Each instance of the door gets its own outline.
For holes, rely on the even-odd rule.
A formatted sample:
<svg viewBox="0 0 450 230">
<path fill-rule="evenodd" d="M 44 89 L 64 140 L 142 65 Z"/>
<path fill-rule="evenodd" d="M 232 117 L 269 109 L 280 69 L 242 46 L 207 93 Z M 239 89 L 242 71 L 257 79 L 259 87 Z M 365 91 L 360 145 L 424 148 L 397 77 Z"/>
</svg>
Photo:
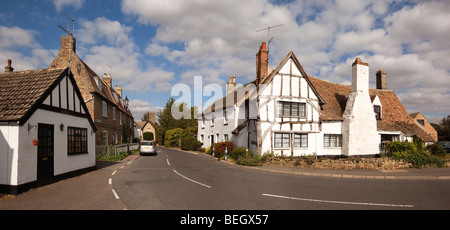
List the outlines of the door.
<svg viewBox="0 0 450 230">
<path fill-rule="evenodd" d="M 38 137 L 39 143 L 38 148 L 37 171 L 37 178 L 38 182 L 44 182 L 49 179 L 53 177 L 54 171 L 54 126 L 45 124 L 38 124 Z"/>
</svg>

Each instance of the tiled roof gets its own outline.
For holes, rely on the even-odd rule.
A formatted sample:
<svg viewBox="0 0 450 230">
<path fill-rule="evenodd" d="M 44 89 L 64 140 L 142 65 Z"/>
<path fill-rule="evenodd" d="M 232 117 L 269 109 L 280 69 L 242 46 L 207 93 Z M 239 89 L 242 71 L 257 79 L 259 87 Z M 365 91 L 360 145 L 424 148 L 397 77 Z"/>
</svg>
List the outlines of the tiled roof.
<svg viewBox="0 0 450 230">
<path fill-rule="evenodd" d="M 53 69 L 44 69 L 21 71 L 4 73 L 0 74 L 0 121 L 19 121 L 28 115 L 31 109 L 40 99 L 43 100 L 46 98 L 41 98 L 54 82 L 67 68 L 55 68 Z"/>
<path fill-rule="evenodd" d="M 386 90 L 370 89 L 369 92 L 371 97 L 378 96 L 382 105 L 382 119 L 377 121 L 377 127 L 379 131 L 400 131 L 408 135 L 416 135 L 425 141 L 434 141 L 434 139 L 431 135 L 416 124 L 398 98 L 393 90 Z M 322 120 L 327 121 L 342 121 L 348 96 L 351 91 L 351 86 L 338 84 L 323 80 L 310 76 L 308 76 L 311 82 L 325 101 L 326 104 L 322 105 L 321 116 Z"/>
</svg>

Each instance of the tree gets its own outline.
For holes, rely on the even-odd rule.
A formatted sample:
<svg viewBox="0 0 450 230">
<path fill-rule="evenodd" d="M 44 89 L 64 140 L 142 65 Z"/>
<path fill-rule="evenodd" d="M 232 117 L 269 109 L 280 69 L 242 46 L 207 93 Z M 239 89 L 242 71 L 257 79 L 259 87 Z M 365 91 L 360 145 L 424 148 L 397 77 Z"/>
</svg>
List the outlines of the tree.
<svg viewBox="0 0 450 230">
<path fill-rule="evenodd" d="M 187 103 L 181 103 L 180 105 L 175 104 L 174 98 L 170 98 L 166 103 L 165 108 L 157 114 L 159 127 L 158 125 L 157 132 L 158 140 L 160 144 L 164 144 L 165 136 L 166 132 L 176 128 L 180 128 L 184 130 L 188 130 L 190 131 L 195 130 L 194 136 L 197 132 L 197 122 L 195 119 L 194 115 L 197 111 L 196 107 L 190 107 L 191 113 L 190 118 L 186 119 L 187 118 L 175 119 L 172 115 L 172 108 L 173 106 L 177 107 L 181 109 L 187 109 Z"/>
<path fill-rule="evenodd" d="M 450 115 L 446 117 L 445 117 L 441 120 L 440 124 L 431 124 L 438 134 L 438 140 L 441 141 L 450 141 Z"/>
</svg>

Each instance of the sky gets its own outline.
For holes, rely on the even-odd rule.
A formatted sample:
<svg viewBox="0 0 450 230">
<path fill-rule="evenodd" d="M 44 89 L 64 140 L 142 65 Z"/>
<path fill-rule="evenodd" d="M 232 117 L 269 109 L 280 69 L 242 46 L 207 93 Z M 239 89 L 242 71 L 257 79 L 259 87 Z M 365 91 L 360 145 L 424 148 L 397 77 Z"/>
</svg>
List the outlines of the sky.
<svg viewBox="0 0 450 230">
<path fill-rule="evenodd" d="M 170 97 L 180 98 L 171 91 L 177 84 L 187 84 L 195 92 L 193 76 L 202 76 L 202 88 L 210 84 L 225 86 L 229 75 L 236 76 L 237 83 L 244 84 L 256 78 L 256 54 L 262 42 L 272 40 L 270 44 L 269 65 L 274 69 L 289 52 L 293 51 L 307 74 L 326 80 L 342 84 L 351 84 L 351 65 L 357 56 L 370 65 L 370 87 L 375 89 L 375 73 L 381 68 L 387 72 L 388 89 L 393 89 L 409 113 L 422 112 L 430 122 L 438 122 L 450 113 L 450 4 L 445 0 L 428 1 L 370 0 L 233 0 L 222 1 L 202 0 L 53 0 L 16 0 L 3 2 L 0 11 L 0 65 L 11 58 L 16 71 L 41 68 L 47 68 L 60 50 L 60 37 L 67 35 L 57 26 L 60 25 L 75 33 L 77 54 L 101 77 L 105 73 L 111 74 L 113 85 L 121 85 L 130 102 L 130 108 L 136 120 L 140 120 L 144 112 L 162 108 Z M 283 24 L 268 31 L 257 31 L 271 26 Z M 213 101 L 205 97 L 203 103 Z M 211 99 L 220 95 L 208 95 Z"/>
</svg>

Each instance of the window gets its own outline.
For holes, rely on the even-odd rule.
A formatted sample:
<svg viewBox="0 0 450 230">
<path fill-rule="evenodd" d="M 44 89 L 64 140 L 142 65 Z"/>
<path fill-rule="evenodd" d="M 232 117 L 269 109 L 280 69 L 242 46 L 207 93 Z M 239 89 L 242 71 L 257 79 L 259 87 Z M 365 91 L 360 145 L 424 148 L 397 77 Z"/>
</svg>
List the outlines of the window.
<svg viewBox="0 0 450 230">
<path fill-rule="evenodd" d="M 116 118 L 116 111 L 115 107 L 111 108 L 113 109 L 113 119 L 115 122 Z"/>
<path fill-rule="evenodd" d="M 381 120 L 381 106 L 377 105 L 374 105 L 374 111 L 376 115 L 376 119 L 379 120 Z"/>
<path fill-rule="evenodd" d="M 425 119 L 418 119 L 418 121 L 417 119 L 418 123 L 422 125 L 423 127 L 425 125 L 424 120 Z"/>
<path fill-rule="evenodd" d="M 340 134 L 324 134 L 324 147 L 342 147 L 342 135 Z"/>
<path fill-rule="evenodd" d="M 308 134 L 301 134 L 295 133 L 293 134 L 294 138 L 294 148 L 299 147 L 308 147 Z"/>
<path fill-rule="evenodd" d="M 305 103 L 293 102 L 288 102 L 280 101 L 279 103 L 279 107 L 278 112 L 280 116 L 287 117 L 306 117 L 306 105 Z"/>
<path fill-rule="evenodd" d="M 227 112 L 226 108 L 224 109 L 223 109 L 224 123 L 224 125 L 227 125 L 228 123 Z"/>
<path fill-rule="evenodd" d="M 200 136 L 200 141 L 203 145 L 204 141 L 204 136 L 202 133 Z"/>
<path fill-rule="evenodd" d="M 108 132 L 107 131 L 103 131 L 102 134 L 102 144 L 104 145 L 108 145 Z"/>
<path fill-rule="evenodd" d="M 228 134 L 224 134 L 224 142 L 228 142 L 229 140 Z"/>
<path fill-rule="evenodd" d="M 119 115 L 120 125 L 122 125 L 122 114 L 119 110 Z"/>
<path fill-rule="evenodd" d="M 290 146 L 290 134 L 288 133 L 275 133 L 275 148 L 289 148 Z"/>
<path fill-rule="evenodd" d="M 211 126 L 214 126 L 214 116 L 211 120 Z"/>
<path fill-rule="evenodd" d="M 107 103 L 104 101 L 102 101 L 102 116 L 106 118 L 107 116 Z"/>
<path fill-rule="evenodd" d="M 83 128 L 80 128 L 68 127 L 68 154 L 71 155 L 77 154 L 88 153 L 88 149 L 87 144 L 88 146 L 87 137 L 87 129 Z"/>
</svg>

